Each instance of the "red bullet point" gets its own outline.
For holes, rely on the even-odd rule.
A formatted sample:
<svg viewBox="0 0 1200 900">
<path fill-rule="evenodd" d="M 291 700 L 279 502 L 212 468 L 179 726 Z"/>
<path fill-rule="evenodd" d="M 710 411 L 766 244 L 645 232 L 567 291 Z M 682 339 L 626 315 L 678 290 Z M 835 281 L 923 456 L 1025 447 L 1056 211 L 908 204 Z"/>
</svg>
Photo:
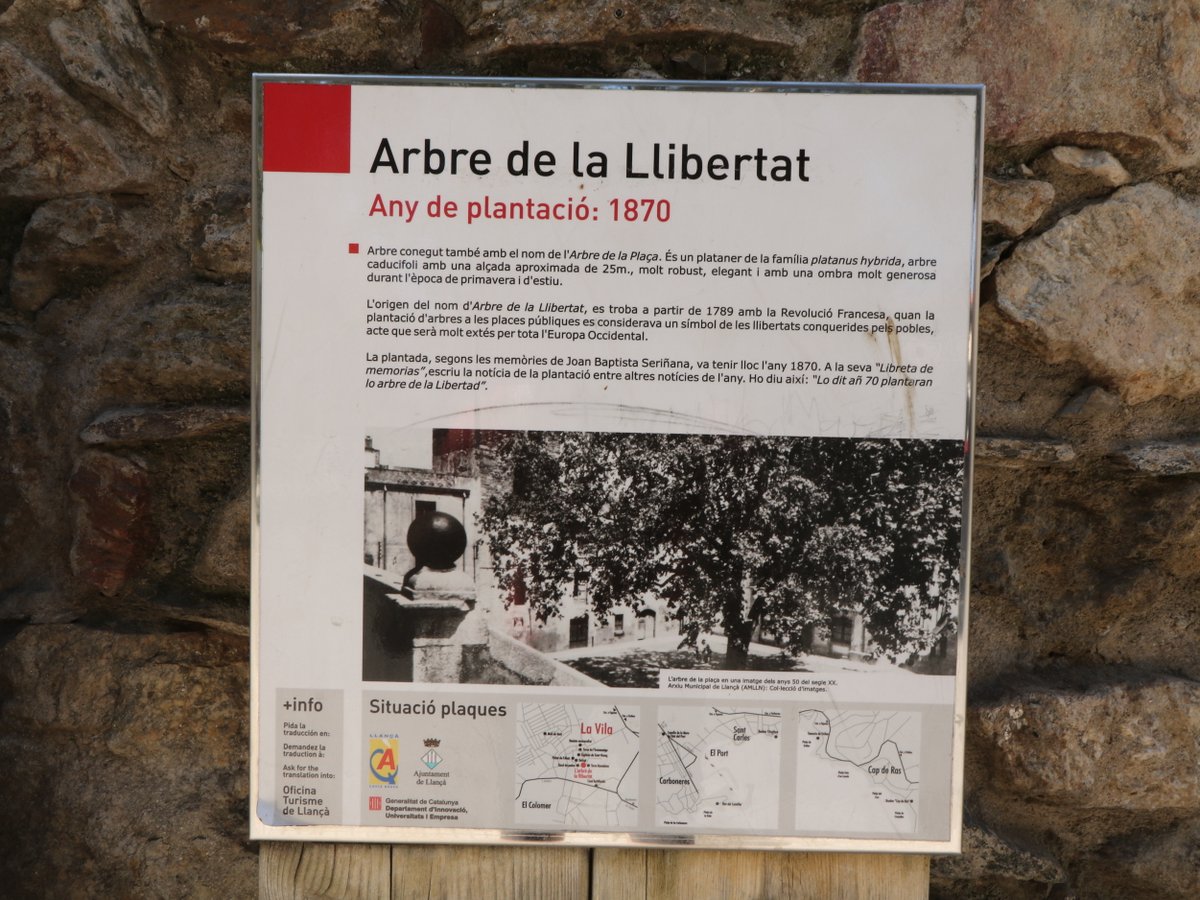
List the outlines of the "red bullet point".
<svg viewBox="0 0 1200 900">
<path fill-rule="evenodd" d="M 351 254 L 359 254 L 359 243 L 348 243 L 348 252 Z"/>
</svg>

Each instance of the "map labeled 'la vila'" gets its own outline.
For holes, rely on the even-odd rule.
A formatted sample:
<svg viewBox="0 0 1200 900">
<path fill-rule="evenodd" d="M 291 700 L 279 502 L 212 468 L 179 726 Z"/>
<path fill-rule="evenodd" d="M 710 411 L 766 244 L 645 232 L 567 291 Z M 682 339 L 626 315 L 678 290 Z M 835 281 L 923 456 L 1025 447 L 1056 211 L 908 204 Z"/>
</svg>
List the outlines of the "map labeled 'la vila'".
<svg viewBox="0 0 1200 900">
<path fill-rule="evenodd" d="M 523 704 L 517 729 L 515 761 L 517 774 L 514 821 L 523 824 L 585 830 L 628 829 L 637 826 L 637 802 L 639 730 L 637 709 L 608 705 Z"/>
<path fill-rule="evenodd" d="M 922 720 L 919 713 L 874 710 L 845 712 L 834 709 L 803 709 L 799 714 L 796 826 L 801 831 L 873 834 L 910 834 L 916 831 L 919 808 L 919 753 Z"/>
<path fill-rule="evenodd" d="M 657 748 L 657 777 L 656 806 L 657 824 L 664 827 L 678 826 L 771 831 L 778 828 L 780 759 L 780 711 L 707 707 L 661 707 Z"/>
</svg>

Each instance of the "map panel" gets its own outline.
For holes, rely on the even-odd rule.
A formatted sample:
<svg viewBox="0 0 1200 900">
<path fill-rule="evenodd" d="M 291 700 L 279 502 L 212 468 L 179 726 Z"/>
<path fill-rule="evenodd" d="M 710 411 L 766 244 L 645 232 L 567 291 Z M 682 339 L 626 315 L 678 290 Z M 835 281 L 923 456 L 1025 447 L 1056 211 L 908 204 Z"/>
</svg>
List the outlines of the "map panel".
<svg viewBox="0 0 1200 900">
<path fill-rule="evenodd" d="M 657 795 L 656 824 L 663 826 L 693 826 L 726 829 L 770 830 L 777 828 L 779 812 L 780 738 L 781 713 L 776 710 L 746 709 L 727 707 L 662 707 L 659 713 L 659 733 L 657 743 Z"/>
<path fill-rule="evenodd" d="M 637 800 L 639 729 L 637 709 L 612 705 L 570 705 L 565 704 L 522 704 L 517 729 L 515 761 L 516 769 L 515 821 L 520 824 L 597 830 L 634 828 L 637 824 Z"/>
<path fill-rule="evenodd" d="M 802 831 L 910 834 L 916 832 L 919 808 L 921 715 L 913 712 L 855 711 L 804 709 L 799 714 L 796 827 Z"/>
</svg>

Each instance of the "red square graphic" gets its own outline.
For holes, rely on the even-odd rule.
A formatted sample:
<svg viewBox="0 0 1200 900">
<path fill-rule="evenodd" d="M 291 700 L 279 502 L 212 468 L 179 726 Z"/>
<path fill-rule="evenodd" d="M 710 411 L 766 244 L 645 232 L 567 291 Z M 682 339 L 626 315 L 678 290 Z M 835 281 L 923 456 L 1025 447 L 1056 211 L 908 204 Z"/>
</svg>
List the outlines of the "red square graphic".
<svg viewBox="0 0 1200 900">
<path fill-rule="evenodd" d="M 382 798 L 378 796 L 372 796 L 368 798 L 369 811 L 379 811 L 382 807 Z"/>
<path fill-rule="evenodd" d="M 348 243 L 348 253 L 353 254 L 359 254 L 359 243 Z"/>
<path fill-rule="evenodd" d="M 263 84 L 262 142 L 264 172 L 350 173 L 350 140 L 351 86 L 342 84 L 317 84 L 282 82 Z"/>
</svg>

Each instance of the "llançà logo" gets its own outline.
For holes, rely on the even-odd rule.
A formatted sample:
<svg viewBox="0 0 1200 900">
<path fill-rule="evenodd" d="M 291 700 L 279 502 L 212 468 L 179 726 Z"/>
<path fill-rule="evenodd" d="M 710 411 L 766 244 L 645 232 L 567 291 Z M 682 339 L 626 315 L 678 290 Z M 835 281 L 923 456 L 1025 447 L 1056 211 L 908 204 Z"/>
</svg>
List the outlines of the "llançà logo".
<svg viewBox="0 0 1200 900">
<path fill-rule="evenodd" d="M 392 785 L 396 784 L 398 749 L 398 743 L 397 739 L 381 738 L 372 738 L 370 742 L 369 757 L 368 763 L 370 783 L 375 784 L 388 784 Z"/>
</svg>

